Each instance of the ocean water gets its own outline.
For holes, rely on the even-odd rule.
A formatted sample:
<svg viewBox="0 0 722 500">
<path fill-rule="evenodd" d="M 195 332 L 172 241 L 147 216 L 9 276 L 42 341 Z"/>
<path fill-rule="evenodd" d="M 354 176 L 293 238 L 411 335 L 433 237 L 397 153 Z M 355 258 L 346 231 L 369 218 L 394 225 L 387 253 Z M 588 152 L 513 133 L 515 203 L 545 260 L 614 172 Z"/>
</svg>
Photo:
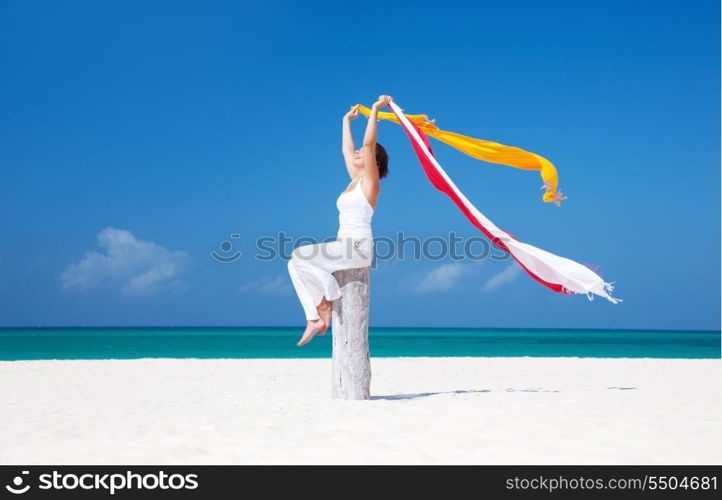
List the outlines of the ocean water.
<svg viewBox="0 0 722 500">
<path fill-rule="evenodd" d="M 300 347 L 294 345 L 303 331 L 299 328 L 240 327 L 236 328 L 150 328 L 0 328 L 0 360 L 75 359 L 90 359 L 177 358 L 327 358 L 331 356 L 331 330 L 324 336 L 317 336 L 307 345 Z M 371 328 L 369 332 L 371 357 L 420 356 L 511 356 L 673 358 L 720 358 L 720 331 L 671 331 L 511 329 L 436 328 Z"/>
</svg>

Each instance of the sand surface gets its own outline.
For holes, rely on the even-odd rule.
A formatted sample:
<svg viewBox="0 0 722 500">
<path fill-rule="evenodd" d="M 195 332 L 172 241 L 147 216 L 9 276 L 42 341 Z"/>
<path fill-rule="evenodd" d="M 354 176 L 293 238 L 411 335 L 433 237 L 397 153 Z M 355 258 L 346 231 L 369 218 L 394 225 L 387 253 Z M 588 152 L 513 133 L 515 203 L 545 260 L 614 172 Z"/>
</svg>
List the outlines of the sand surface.
<svg viewBox="0 0 722 500">
<path fill-rule="evenodd" d="M 330 400 L 331 359 L 256 360 L 240 359 L 173 359 L 38 361 L 0 362 L 0 463 L 8 464 L 470 464 L 722 464 L 721 377 L 720 360 L 610 359 L 578 358 L 475 358 L 372 358 L 372 399 L 368 401 Z"/>
</svg>

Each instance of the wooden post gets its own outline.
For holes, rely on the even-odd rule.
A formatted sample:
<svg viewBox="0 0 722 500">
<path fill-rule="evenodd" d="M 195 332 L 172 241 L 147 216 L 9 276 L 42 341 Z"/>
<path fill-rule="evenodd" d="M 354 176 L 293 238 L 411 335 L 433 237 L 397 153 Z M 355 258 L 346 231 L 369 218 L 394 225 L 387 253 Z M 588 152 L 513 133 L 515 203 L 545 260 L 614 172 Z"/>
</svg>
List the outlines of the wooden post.
<svg viewBox="0 0 722 500">
<path fill-rule="evenodd" d="M 368 338 L 369 305 L 370 293 L 370 276 L 369 267 L 338 271 L 333 273 L 339 284 L 343 296 L 332 303 L 332 398 L 359 400 L 370 399 L 370 389 L 371 371 Z"/>
</svg>

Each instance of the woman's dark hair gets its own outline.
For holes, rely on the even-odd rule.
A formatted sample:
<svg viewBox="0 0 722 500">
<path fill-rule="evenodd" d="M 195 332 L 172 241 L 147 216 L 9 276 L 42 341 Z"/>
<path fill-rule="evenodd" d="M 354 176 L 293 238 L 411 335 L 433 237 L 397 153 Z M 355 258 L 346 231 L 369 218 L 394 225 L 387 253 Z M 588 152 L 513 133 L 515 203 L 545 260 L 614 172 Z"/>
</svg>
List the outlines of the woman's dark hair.
<svg viewBox="0 0 722 500">
<path fill-rule="evenodd" d="M 385 149 L 381 144 L 377 142 L 375 150 L 375 157 L 377 165 L 379 172 L 379 178 L 385 178 L 388 174 L 388 155 Z"/>
</svg>

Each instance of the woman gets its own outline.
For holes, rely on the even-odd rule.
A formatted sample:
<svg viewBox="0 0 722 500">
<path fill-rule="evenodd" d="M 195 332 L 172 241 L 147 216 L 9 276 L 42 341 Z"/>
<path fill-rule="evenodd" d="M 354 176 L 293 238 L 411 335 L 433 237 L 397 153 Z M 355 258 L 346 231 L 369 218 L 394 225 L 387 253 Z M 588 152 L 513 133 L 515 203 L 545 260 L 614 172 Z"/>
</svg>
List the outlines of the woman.
<svg viewBox="0 0 722 500">
<path fill-rule="evenodd" d="M 306 316 L 307 326 L 297 345 L 301 346 L 307 343 L 317 334 L 325 335 L 331 316 L 331 302 L 342 296 L 337 281 L 331 273 L 335 271 L 370 266 L 373 256 L 373 238 L 371 228 L 371 220 L 376 207 L 380 188 L 379 180 L 388 174 L 388 158 L 385 150 L 377 141 L 377 111 L 390 103 L 391 96 L 381 95 L 373 105 L 369 116 L 362 149 L 356 150 L 353 141 L 350 122 L 358 116 L 358 110 L 356 106 L 343 117 L 343 132 L 342 151 L 348 173 L 352 181 L 338 198 L 336 204 L 339 211 L 339 228 L 336 241 L 302 246 L 295 249 L 288 263 L 288 268 L 293 284 Z"/>
</svg>

